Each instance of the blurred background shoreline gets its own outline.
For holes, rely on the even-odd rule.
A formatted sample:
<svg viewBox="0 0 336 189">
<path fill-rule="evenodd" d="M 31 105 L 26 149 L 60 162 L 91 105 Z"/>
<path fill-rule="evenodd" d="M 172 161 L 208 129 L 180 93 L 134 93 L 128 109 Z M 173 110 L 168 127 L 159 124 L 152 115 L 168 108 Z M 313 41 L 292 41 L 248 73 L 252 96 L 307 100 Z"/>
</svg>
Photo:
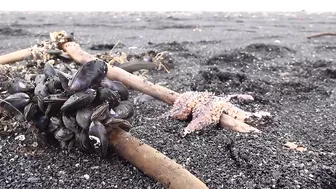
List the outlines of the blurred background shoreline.
<svg viewBox="0 0 336 189">
<path fill-rule="evenodd" d="M 186 1 L 172 0 L 168 1 L 148 0 L 137 1 L 137 0 L 110 1 L 106 0 L 84 1 L 81 2 L 77 1 L 68 1 L 64 0 L 52 1 L 32 0 L 28 1 L 22 0 L 10 0 L 12 1 L 7 1 L 0 6 L 0 11 L 44 11 L 79 12 L 113 12 L 117 11 L 137 12 L 164 12 L 168 11 L 169 12 L 173 11 L 200 12 L 204 11 L 209 12 L 298 12 L 302 11 L 315 13 L 322 12 L 336 12 L 336 1 L 328 0 L 311 1 L 295 0 L 297 1 L 289 0 L 279 0 L 275 1 L 259 0 L 233 0 L 228 0 Z"/>
</svg>

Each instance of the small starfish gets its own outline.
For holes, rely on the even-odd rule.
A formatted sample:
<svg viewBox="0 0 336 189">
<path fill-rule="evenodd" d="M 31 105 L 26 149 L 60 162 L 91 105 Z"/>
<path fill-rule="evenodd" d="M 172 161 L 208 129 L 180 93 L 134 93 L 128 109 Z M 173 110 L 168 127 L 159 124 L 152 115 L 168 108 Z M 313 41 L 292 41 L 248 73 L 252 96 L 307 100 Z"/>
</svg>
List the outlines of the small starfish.
<svg viewBox="0 0 336 189">
<path fill-rule="evenodd" d="M 181 133 L 183 137 L 192 132 L 198 130 L 200 130 L 212 124 L 218 124 L 221 116 L 223 112 L 234 118 L 238 120 L 243 121 L 253 115 L 252 113 L 244 111 L 230 103 L 229 101 L 234 95 L 226 98 L 216 96 L 212 93 L 208 92 L 194 92 L 190 91 L 181 94 L 176 100 L 172 108 L 169 113 L 169 116 L 175 119 L 182 120 L 187 120 L 190 115 L 192 115 L 192 121 L 185 127 Z"/>
<path fill-rule="evenodd" d="M 214 96 L 212 93 L 206 92 L 185 92 L 178 97 L 173 106 L 170 112 L 170 117 L 181 120 L 186 120 L 192 113 L 193 118 L 186 128 L 185 127 L 182 133 L 182 136 L 185 136 L 193 131 L 200 130 L 214 123 L 216 124 L 219 123 L 220 117 L 222 113 L 227 102 L 224 98 Z"/>
</svg>

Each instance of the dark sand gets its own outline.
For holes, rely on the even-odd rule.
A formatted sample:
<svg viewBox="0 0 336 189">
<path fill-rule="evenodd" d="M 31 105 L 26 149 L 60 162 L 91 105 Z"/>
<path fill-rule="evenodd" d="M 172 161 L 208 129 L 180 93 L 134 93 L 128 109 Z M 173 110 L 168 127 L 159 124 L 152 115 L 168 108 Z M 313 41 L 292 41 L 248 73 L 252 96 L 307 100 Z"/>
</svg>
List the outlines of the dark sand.
<svg viewBox="0 0 336 189">
<path fill-rule="evenodd" d="M 100 51 L 89 50 L 92 45 L 121 42 L 125 46 L 115 49 L 129 53 L 138 53 L 150 50 L 167 50 L 171 52 L 177 66 L 168 74 L 161 72 L 150 72 L 150 80 L 154 82 L 168 82 L 168 87 L 179 92 L 191 90 L 203 91 L 208 90 L 220 94 L 246 93 L 254 96 L 256 100 L 250 103 L 236 103 L 243 109 L 253 111 L 263 110 L 271 113 L 274 117 L 266 122 L 256 126 L 263 132 L 260 134 L 244 134 L 222 129 L 218 127 L 211 127 L 183 138 L 179 135 L 180 129 L 186 126 L 187 122 L 172 120 L 145 120 L 144 117 L 155 117 L 169 110 L 168 106 L 161 102 L 155 101 L 137 106 L 131 133 L 184 166 L 192 173 L 205 182 L 209 188 L 336 188 L 336 131 L 335 96 L 334 89 L 336 85 L 336 37 L 325 37 L 308 40 L 306 36 L 313 34 L 335 30 L 336 14 L 281 13 L 277 14 L 248 13 L 205 13 L 201 14 L 181 13 L 167 13 L 163 14 L 145 13 L 120 14 L 114 13 L 68 13 L 0 13 L 0 53 L 4 54 L 34 44 L 36 39 L 48 37 L 49 32 L 63 30 L 75 33 L 84 48 L 95 54 Z M 42 144 L 32 129 L 27 129 L 27 124 L 16 122 L 3 114 L 0 129 L 0 188 L 125 188 L 136 189 L 163 188 L 160 184 L 145 175 L 113 153 L 106 159 L 80 152 L 65 153 L 55 146 L 48 144 Z M 309 151 L 303 152 L 288 149 L 283 145 L 289 140 L 305 146 Z M 5 79 L 4 73 L 12 76 L 23 75 L 17 72 L 6 72 L 2 70 L 0 76 L 0 91 L 4 90 Z M 17 135 L 25 135 L 25 141 L 15 140 Z M 38 146 L 32 145 L 38 141 Z"/>
</svg>

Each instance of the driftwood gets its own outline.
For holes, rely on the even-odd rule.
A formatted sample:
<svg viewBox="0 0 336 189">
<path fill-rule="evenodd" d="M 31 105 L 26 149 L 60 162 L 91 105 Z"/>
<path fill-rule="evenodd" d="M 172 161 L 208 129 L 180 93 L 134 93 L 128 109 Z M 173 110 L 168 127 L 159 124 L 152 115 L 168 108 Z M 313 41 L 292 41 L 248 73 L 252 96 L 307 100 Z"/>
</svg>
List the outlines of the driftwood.
<svg viewBox="0 0 336 189">
<path fill-rule="evenodd" d="M 147 175 L 161 183 L 165 188 L 174 189 L 204 189 L 208 188 L 205 184 L 180 165 L 161 153 L 155 149 L 144 143 L 138 139 L 132 136 L 128 133 L 118 128 L 110 133 L 110 143 L 118 154 L 140 170 Z"/>
<path fill-rule="evenodd" d="M 25 58 L 29 56 L 31 56 L 32 49 L 30 48 L 26 48 L 28 49 L 25 49 L 14 52 L 4 55 L 0 56 L 0 65 L 3 64 L 9 64 L 14 63 L 20 61 L 21 61 Z"/>
</svg>

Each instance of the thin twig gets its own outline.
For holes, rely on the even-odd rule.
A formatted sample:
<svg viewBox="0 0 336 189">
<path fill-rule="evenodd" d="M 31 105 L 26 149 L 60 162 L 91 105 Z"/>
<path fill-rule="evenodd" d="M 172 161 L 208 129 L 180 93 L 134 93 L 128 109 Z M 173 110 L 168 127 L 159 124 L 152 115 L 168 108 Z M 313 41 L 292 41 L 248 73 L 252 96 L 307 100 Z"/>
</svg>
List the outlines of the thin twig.
<svg viewBox="0 0 336 189">
<path fill-rule="evenodd" d="M 0 102 L 3 102 L 9 105 L 10 106 L 22 116 L 23 116 L 24 119 L 26 117 L 20 112 L 22 111 L 20 111 L 14 106 L 8 102 L 2 99 L 0 99 Z"/>
<path fill-rule="evenodd" d="M 120 40 L 117 41 L 117 42 L 110 51 L 109 54 L 110 55 L 111 55 L 113 51 L 120 42 Z"/>
<path fill-rule="evenodd" d="M 308 36 L 307 39 L 315 38 L 319 37 L 328 36 L 336 36 L 336 33 L 330 32 L 325 32 L 327 33 L 322 33 L 314 35 Z"/>
</svg>

